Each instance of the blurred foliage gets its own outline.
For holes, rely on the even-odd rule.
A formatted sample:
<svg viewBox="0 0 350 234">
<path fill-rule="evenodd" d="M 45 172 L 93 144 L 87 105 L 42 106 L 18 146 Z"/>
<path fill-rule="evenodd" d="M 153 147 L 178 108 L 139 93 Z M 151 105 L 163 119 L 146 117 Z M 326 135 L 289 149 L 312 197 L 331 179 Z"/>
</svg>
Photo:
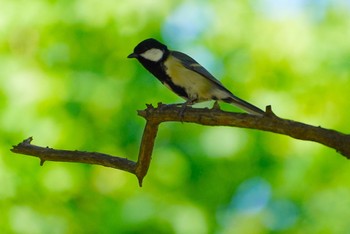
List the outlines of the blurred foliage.
<svg viewBox="0 0 350 234">
<path fill-rule="evenodd" d="M 275 134 L 235 128 L 198 126 L 193 124 L 167 123 L 161 125 L 149 173 L 145 179 L 143 188 L 139 188 L 135 177 L 125 172 L 97 166 L 48 162 L 40 168 L 38 159 L 14 154 L 9 151 L 11 146 L 30 136 L 34 136 L 34 143 L 64 149 L 72 149 L 103 152 L 136 160 L 144 122 L 135 112 L 147 103 L 173 103 L 182 101 L 165 88 L 135 61 L 125 59 L 138 42 L 149 37 L 155 37 L 175 49 L 186 52 L 203 64 L 237 95 L 261 107 L 272 105 L 274 111 L 282 117 L 349 132 L 350 104 L 350 36 L 349 1 L 310 1 L 306 0 L 290 1 L 253 0 L 247 1 L 138 1 L 54 0 L 42 1 L 0 0 L 0 208 L 0 233 L 257 233 L 349 233 L 350 197 L 350 163 L 332 150 L 311 142 L 303 142 Z M 234 111 L 239 110 L 223 103 L 222 108 Z"/>
</svg>

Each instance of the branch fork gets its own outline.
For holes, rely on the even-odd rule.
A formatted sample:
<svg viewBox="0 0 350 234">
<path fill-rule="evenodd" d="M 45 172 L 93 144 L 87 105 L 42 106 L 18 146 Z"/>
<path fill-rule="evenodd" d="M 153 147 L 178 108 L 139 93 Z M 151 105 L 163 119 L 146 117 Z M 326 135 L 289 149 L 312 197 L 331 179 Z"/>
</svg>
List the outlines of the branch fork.
<svg viewBox="0 0 350 234">
<path fill-rule="evenodd" d="M 194 123 L 211 126 L 228 126 L 255 129 L 286 135 L 297 139 L 317 142 L 334 149 L 348 159 L 350 159 L 350 135 L 341 133 L 333 130 L 317 127 L 294 121 L 280 118 L 273 113 L 271 106 L 266 106 L 266 114 L 262 117 L 243 113 L 223 112 L 217 105 L 211 109 L 205 108 L 200 109 L 187 106 L 183 114 L 179 115 L 183 109 L 178 104 L 168 105 L 158 103 L 157 108 L 148 103 L 145 110 L 139 110 L 138 115 L 146 119 L 146 123 L 143 134 L 137 162 L 132 161 L 125 158 L 114 156 L 96 152 L 90 152 L 53 149 L 54 148 L 36 146 L 31 144 L 33 138 L 29 137 L 11 149 L 14 153 L 32 156 L 39 158 L 41 166 L 47 161 L 75 162 L 99 165 L 113 168 L 129 172 L 136 175 L 141 188 L 143 180 L 147 173 L 150 165 L 153 149 L 159 126 L 163 122 L 173 121 Z"/>
</svg>

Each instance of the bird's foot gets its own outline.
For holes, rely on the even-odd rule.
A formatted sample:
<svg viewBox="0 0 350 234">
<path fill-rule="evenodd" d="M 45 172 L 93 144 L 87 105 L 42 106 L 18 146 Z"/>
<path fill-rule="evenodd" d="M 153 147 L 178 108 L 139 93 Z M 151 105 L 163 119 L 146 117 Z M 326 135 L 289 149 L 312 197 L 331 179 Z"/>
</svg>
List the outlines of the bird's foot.
<svg viewBox="0 0 350 234">
<path fill-rule="evenodd" d="M 221 110 L 220 107 L 219 103 L 217 102 L 219 101 L 215 101 L 211 109 L 212 110 L 216 111 L 217 110 Z"/>
<path fill-rule="evenodd" d="M 187 107 L 187 106 L 191 106 L 193 103 L 193 102 L 189 100 L 181 104 L 181 108 L 179 114 L 179 115 L 181 122 L 183 122 L 184 114 Z"/>
<path fill-rule="evenodd" d="M 182 104 L 181 107 L 179 114 L 179 115 L 181 122 L 183 122 L 184 114 L 185 111 L 187 106 L 187 102 L 186 102 Z"/>
</svg>

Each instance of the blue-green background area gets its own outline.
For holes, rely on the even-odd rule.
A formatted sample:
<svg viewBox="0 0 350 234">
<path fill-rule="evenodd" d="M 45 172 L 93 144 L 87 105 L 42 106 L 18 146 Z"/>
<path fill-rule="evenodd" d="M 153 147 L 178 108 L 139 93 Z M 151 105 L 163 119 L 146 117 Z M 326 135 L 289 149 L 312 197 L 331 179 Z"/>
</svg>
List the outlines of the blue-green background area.
<svg viewBox="0 0 350 234">
<path fill-rule="evenodd" d="M 164 123 L 160 127 L 149 172 L 145 178 L 143 187 L 139 188 L 135 176 L 125 172 L 99 166 L 69 163 L 47 162 L 40 168 L 39 159 L 10 153 L 11 146 L 30 136 L 34 137 L 34 144 L 62 149 L 102 152 L 136 160 L 145 120 L 137 116 L 136 110 L 145 109 L 145 103 L 174 103 L 183 101 L 159 83 L 135 61 L 126 58 L 137 43 L 152 36 L 167 44 L 170 48 L 185 52 L 201 63 L 238 96 L 262 108 L 270 104 L 278 116 L 349 133 L 350 105 L 350 5 L 349 1 L 265 0 L 235 1 L 230 0 L 216 1 L 116 1 L 76 0 L 46 1 L 0 0 L 0 232 L 28 234 L 45 233 L 222 233 L 350 233 L 350 162 L 333 150 L 312 142 L 304 142 L 284 136 L 252 130 L 224 127 L 210 127 L 184 123 Z M 222 104 L 224 110 L 241 111 L 234 107 Z M 210 102 L 197 107 L 210 106 Z"/>
</svg>

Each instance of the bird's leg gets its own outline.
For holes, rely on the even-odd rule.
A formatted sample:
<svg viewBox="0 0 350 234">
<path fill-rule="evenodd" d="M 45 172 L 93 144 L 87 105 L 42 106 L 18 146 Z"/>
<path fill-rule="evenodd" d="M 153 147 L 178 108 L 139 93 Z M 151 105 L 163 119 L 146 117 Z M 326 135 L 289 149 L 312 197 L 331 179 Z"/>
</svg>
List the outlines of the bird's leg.
<svg viewBox="0 0 350 234">
<path fill-rule="evenodd" d="M 179 114 L 179 115 L 181 119 L 181 123 L 184 116 L 184 114 L 186 107 L 193 104 L 193 101 L 192 100 L 188 100 L 182 104 L 181 107 Z"/>
<path fill-rule="evenodd" d="M 211 109 L 212 110 L 221 110 L 219 104 L 217 100 L 216 99 Z"/>
</svg>

